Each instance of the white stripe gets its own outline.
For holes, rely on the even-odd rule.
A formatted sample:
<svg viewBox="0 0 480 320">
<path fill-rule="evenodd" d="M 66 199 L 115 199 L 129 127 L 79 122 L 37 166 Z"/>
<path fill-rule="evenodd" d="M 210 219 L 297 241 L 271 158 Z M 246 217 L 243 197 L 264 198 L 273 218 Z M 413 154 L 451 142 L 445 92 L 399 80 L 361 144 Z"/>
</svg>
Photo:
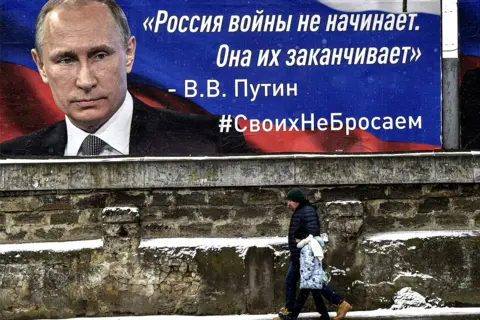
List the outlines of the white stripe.
<svg viewBox="0 0 480 320">
<path fill-rule="evenodd" d="M 377 11 L 381 11 L 389 13 L 403 13 L 403 0 L 318 0 L 319 2 L 339 11 L 350 12 Z M 426 13 L 440 15 L 441 9 L 441 5 L 439 0 L 407 0 L 407 13 Z"/>
</svg>

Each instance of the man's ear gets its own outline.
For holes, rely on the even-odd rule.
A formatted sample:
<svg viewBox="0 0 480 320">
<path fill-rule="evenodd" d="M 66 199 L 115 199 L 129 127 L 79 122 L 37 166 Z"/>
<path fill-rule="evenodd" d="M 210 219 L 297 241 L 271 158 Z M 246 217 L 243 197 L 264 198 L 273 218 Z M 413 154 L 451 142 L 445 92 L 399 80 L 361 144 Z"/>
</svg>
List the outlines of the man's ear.
<svg viewBox="0 0 480 320">
<path fill-rule="evenodd" d="M 31 52 L 32 57 L 38 69 L 44 83 L 48 83 L 48 78 L 45 71 L 44 65 L 41 59 L 39 53 L 35 50 L 37 49 L 32 49 Z"/>
<path fill-rule="evenodd" d="M 133 67 L 134 60 L 135 56 L 136 48 L 136 38 L 133 36 L 132 35 L 129 39 L 127 48 L 126 53 L 126 72 L 129 73 L 130 73 Z"/>
</svg>

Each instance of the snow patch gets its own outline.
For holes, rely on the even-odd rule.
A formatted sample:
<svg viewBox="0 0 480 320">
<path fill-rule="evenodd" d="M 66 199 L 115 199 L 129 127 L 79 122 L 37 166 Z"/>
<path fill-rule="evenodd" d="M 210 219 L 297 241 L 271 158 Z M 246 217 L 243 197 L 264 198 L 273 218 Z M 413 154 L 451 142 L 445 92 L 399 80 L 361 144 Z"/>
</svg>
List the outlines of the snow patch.
<svg viewBox="0 0 480 320">
<path fill-rule="evenodd" d="M 288 243 L 288 239 L 285 237 L 259 237 L 255 238 L 163 238 L 147 239 L 141 240 L 139 248 L 171 248 L 192 247 L 210 249 L 216 248 L 233 247 L 241 248 L 250 247 L 269 247 L 273 245 L 283 245 Z"/>
<path fill-rule="evenodd" d="M 353 311 L 349 312 L 346 318 L 349 319 L 369 319 L 391 317 L 397 317 L 402 318 L 409 317 L 413 318 L 417 317 L 446 316 L 462 316 L 480 315 L 480 308 L 437 308 L 433 309 L 415 308 L 408 308 L 410 309 L 397 310 L 379 309 L 371 311 Z M 206 316 L 188 316 L 168 315 L 146 316 L 103 317 L 99 318 L 80 318 L 62 319 L 65 320 L 201 320 L 205 319 L 230 320 L 270 320 L 277 315 L 275 314 L 266 314 L 262 315 L 242 315 Z M 318 313 L 314 312 L 307 313 L 302 313 L 298 318 L 318 318 Z M 329 316 L 333 318 L 337 313 L 334 312 L 330 312 Z M 38 319 L 41 320 L 48 320 L 46 319 Z"/>
<path fill-rule="evenodd" d="M 197 249 L 202 250 L 219 250 L 223 248 L 235 248 L 240 257 L 244 259 L 249 247 L 269 247 L 273 249 L 272 246 L 277 245 L 284 245 L 288 243 L 288 239 L 285 237 L 259 237 L 255 238 L 164 238 L 146 239 L 142 240 L 138 248 L 158 249 L 163 253 L 169 255 L 186 256 L 194 257 Z M 281 250 L 278 254 L 276 250 L 275 255 L 282 255 L 286 250 Z M 179 248 L 183 250 L 178 251 Z"/>
<path fill-rule="evenodd" d="M 393 310 L 397 310 L 404 309 L 413 307 L 422 308 L 432 308 L 432 305 L 426 301 L 426 298 L 417 292 L 413 291 L 410 286 L 405 288 L 403 288 L 396 293 L 394 297 L 394 304 L 389 308 Z"/>
<path fill-rule="evenodd" d="M 365 242 L 396 241 L 403 241 L 411 239 L 422 239 L 440 237 L 465 237 L 480 236 L 480 230 L 434 230 L 430 231 L 409 231 L 389 232 L 379 233 L 365 237 Z"/>
<path fill-rule="evenodd" d="M 328 206 L 334 204 L 361 204 L 361 201 L 355 200 L 336 200 L 338 201 L 334 201 L 328 202 L 325 204 Z"/>
<path fill-rule="evenodd" d="M 333 266 L 332 265 L 330 273 L 333 275 L 339 275 L 346 276 L 347 272 L 349 271 L 348 269 L 346 270 L 339 269 Z"/>
<path fill-rule="evenodd" d="M 426 274 L 418 273 L 405 272 L 401 272 L 394 278 L 393 283 L 401 277 L 418 277 L 424 280 L 431 279 L 435 279 L 431 276 Z"/>
<path fill-rule="evenodd" d="M 393 250 L 399 249 L 401 247 L 405 245 L 401 242 L 396 241 L 392 241 L 392 242 L 384 244 L 381 245 L 374 248 L 366 248 L 365 251 L 366 253 L 379 254 L 385 254 L 389 253 Z M 363 244 L 367 243 L 364 240 Z"/>
<path fill-rule="evenodd" d="M 7 244 L 0 244 L 0 254 L 3 254 L 13 252 L 37 252 L 44 251 L 59 252 L 76 251 L 86 249 L 97 249 L 103 247 L 103 239 L 98 239 L 96 240 L 70 241 L 54 242 L 41 242 L 29 243 Z M 15 256 L 18 257 L 19 255 Z"/>
</svg>

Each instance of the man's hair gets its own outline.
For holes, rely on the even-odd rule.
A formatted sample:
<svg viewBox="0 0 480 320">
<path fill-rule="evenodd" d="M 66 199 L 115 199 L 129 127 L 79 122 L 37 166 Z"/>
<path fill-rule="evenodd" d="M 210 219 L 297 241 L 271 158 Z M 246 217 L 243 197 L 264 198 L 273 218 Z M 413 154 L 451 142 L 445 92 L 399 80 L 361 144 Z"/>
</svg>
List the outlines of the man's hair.
<svg viewBox="0 0 480 320">
<path fill-rule="evenodd" d="M 49 0 L 40 11 L 36 21 L 35 30 L 35 47 L 38 53 L 41 55 L 41 47 L 44 35 L 44 24 L 47 14 L 53 10 L 60 7 L 72 8 L 85 6 L 92 3 L 101 3 L 106 5 L 109 9 L 117 25 L 126 49 L 128 46 L 128 41 L 131 34 L 127 19 L 125 14 L 121 7 L 117 4 L 115 0 Z"/>
</svg>

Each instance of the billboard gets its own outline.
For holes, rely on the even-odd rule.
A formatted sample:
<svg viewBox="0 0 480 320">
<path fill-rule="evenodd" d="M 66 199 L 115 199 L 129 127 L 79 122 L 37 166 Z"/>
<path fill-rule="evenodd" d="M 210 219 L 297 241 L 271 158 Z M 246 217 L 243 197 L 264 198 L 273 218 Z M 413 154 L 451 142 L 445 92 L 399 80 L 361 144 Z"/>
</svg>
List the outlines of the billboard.
<svg viewBox="0 0 480 320">
<path fill-rule="evenodd" d="M 480 0 L 458 0 L 459 41 L 460 77 L 460 85 L 459 100 L 461 136 L 461 148 L 466 149 L 480 149 L 480 128 L 478 124 L 480 123 L 480 35 L 478 31 L 480 27 Z"/>
<path fill-rule="evenodd" d="M 251 0 L 247 1 L 186 0 L 181 2 L 157 0 L 117 1 L 128 21 L 128 25 L 105 4 L 95 3 L 84 6 L 69 4 L 47 10 L 35 34 L 36 19 L 44 3 L 38 1 L 8 0 L 1 5 L 0 98 L 0 152 L 4 157 L 123 156 L 182 156 L 256 154 L 302 152 L 384 152 L 441 149 L 441 31 L 440 0 L 422 1 Z"/>
</svg>

